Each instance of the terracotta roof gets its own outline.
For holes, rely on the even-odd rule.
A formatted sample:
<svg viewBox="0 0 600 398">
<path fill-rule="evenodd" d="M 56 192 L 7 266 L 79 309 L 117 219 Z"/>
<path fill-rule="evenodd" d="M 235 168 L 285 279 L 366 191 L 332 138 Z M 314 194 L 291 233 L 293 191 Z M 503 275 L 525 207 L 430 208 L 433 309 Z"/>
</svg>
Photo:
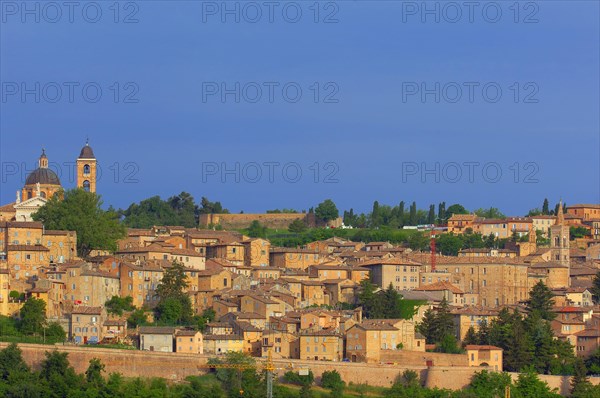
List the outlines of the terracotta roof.
<svg viewBox="0 0 600 398">
<path fill-rule="evenodd" d="M 73 314 L 97 315 L 100 315 L 102 312 L 102 307 L 98 307 L 80 306 L 75 306 L 71 312 Z"/>
<path fill-rule="evenodd" d="M 394 331 L 399 329 L 393 326 L 392 323 L 386 320 L 376 319 L 369 320 L 365 320 L 361 323 L 354 325 L 361 328 L 365 330 L 389 330 Z"/>
<path fill-rule="evenodd" d="M 464 292 L 456 286 L 446 281 L 438 282 L 416 288 L 413 290 L 422 291 L 444 291 L 446 290 L 450 291 L 454 294 L 464 294 Z"/>
<path fill-rule="evenodd" d="M 176 329 L 174 327 L 162 326 L 141 326 L 139 329 L 139 333 L 142 334 L 174 334 Z"/>
<path fill-rule="evenodd" d="M 37 245 L 7 245 L 7 250 L 10 251 L 49 251 L 49 250 L 46 246 L 35 244 Z"/>
<path fill-rule="evenodd" d="M 568 266 L 561 264 L 557 262 L 538 262 L 540 263 L 535 263 L 530 265 L 530 268 L 536 269 L 537 268 L 541 269 L 546 268 L 568 268 Z"/>
<path fill-rule="evenodd" d="M 474 214 L 452 214 L 452 215 L 449 220 L 450 221 L 468 221 L 473 220 L 478 217 Z"/>
<path fill-rule="evenodd" d="M 405 258 L 400 258 L 394 257 L 396 258 L 384 259 L 375 259 L 367 261 L 360 263 L 360 267 L 367 267 L 373 265 L 398 265 L 419 266 L 423 264 L 415 262 Z"/>
<path fill-rule="evenodd" d="M 502 350 L 502 348 L 490 345 L 466 345 L 465 349 L 466 348 L 468 350 Z"/>
<path fill-rule="evenodd" d="M 580 337 L 600 337 L 600 330 L 598 329 L 586 329 L 584 330 L 579 332 L 573 333 L 577 336 Z"/>
<path fill-rule="evenodd" d="M 92 149 L 87 142 L 86 144 L 81 150 L 79 157 L 79 159 L 95 159 L 95 156 Z"/>
<path fill-rule="evenodd" d="M 313 331 L 309 330 L 304 330 L 299 333 L 303 336 L 333 336 L 341 338 L 343 337 L 340 333 L 335 330 L 330 330 L 324 329 L 322 330 L 317 330 Z"/>
<path fill-rule="evenodd" d="M 25 186 L 29 186 L 34 185 L 38 183 L 44 185 L 61 185 L 60 180 L 56 173 L 52 170 L 48 168 L 38 168 L 30 173 L 27 178 L 25 182 Z"/>
<path fill-rule="evenodd" d="M 194 336 L 198 333 L 200 333 L 200 332 L 196 330 L 191 330 L 188 329 L 184 330 L 177 330 L 175 334 L 177 336 Z"/>
<path fill-rule="evenodd" d="M 60 230 L 45 230 L 43 233 L 43 235 L 54 236 L 62 236 L 67 235 L 74 234 L 74 231 Z"/>
<path fill-rule="evenodd" d="M 25 228 L 38 229 L 42 229 L 44 225 L 40 222 L 22 222 L 12 221 L 8 221 L 6 222 L 0 222 L 0 227 L 7 228 Z"/>
<path fill-rule="evenodd" d="M 567 210 L 573 208 L 587 208 L 600 209 L 600 204 L 577 204 L 573 205 L 569 205 L 567 208 Z"/>
<path fill-rule="evenodd" d="M 14 206 L 17 203 L 15 202 L 0 206 L 0 212 L 13 212 L 15 211 Z"/>
<path fill-rule="evenodd" d="M 203 339 L 206 340 L 243 340 L 243 337 L 239 335 L 229 334 L 227 335 L 204 335 Z"/>
</svg>

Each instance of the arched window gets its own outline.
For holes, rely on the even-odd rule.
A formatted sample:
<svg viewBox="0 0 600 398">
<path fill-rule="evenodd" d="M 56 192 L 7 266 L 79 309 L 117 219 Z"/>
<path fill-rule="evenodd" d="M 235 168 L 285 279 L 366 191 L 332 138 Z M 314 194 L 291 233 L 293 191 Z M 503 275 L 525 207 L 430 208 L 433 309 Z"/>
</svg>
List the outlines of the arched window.
<svg viewBox="0 0 600 398">
<path fill-rule="evenodd" d="M 41 192 L 41 196 L 42 198 L 46 198 L 46 192 L 42 191 Z"/>
<path fill-rule="evenodd" d="M 83 174 L 85 175 L 89 175 L 91 170 L 90 166 L 89 164 L 85 164 L 83 168 Z"/>
<path fill-rule="evenodd" d="M 89 180 L 85 180 L 83 183 L 83 189 L 87 192 L 91 191 L 90 190 L 90 184 Z"/>
<path fill-rule="evenodd" d="M 33 196 L 32 191 L 28 191 L 27 194 L 27 199 L 31 199 Z"/>
</svg>

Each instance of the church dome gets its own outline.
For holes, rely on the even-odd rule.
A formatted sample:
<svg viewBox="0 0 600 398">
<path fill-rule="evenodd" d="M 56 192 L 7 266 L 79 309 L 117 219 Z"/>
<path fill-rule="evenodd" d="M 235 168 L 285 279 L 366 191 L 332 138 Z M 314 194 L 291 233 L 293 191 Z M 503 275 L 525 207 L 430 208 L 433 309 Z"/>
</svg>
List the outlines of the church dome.
<svg viewBox="0 0 600 398">
<path fill-rule="evenodd" d="M 95 159 L 95 156 L 92 149 L 87 142 L 86 144 L 81 150 L 79 157 L 79 159 Z"/>
<path fill-rule="evenodd" d="M 40 184 L 55 185 L 60 185 L 60 180 L 56 173 L 50 169 L 40 167 L 32 172 L 27 178 L 25 185 L 34 185 L 38 183 Z"/>
</svg>

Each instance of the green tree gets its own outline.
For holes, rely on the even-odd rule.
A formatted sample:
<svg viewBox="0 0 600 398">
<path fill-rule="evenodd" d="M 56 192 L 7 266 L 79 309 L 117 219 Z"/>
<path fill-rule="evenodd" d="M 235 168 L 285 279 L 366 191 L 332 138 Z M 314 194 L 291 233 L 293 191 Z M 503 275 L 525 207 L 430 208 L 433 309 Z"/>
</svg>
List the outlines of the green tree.
<svg viewBox="0 0 600 398">
<path fill-rule="evenodd" d="M 267 227 L 263 226 L 259 221 L 255 220 L 253 220 L 249 226 L 248 229 L 248 236 L 252 237 L 253 238 L 266 238 L 267 232 Z"/>
<path fill-rule="evenodd" d="M 36 221 L 41 221 L 46 228 L 56 230 L 66 230 L 77 231 L 77 249 L 80 256 L 87 257 L 92 249 L 102 249 L 114 251 L 117 249 L 117 240 L 125 236 L 125 228 L 119 221 L 118 214 L 113 211 L 104 211 L 101 207 L 102 203 L 99 195 L 92 192 L 87 192 L 82 189 L 75 189 L 62 192 L 52 196 L 45 205 L 31 216 Z"/>
<path fill-rule="evenodd" d="M 43 329 L 43 325 L 45 321 L 46 302 L 43 300 L 32 297 L 26 301 L 20 311 L 20 317 L 19 328 L 22 333 L 27 334 L 41 333 Z"/>
<path fill-rule="evenodd" d="M 371 221 L 370 225 L 372 228 L 376 228 L 380 226 L 383 222 L 382 215 L 380 212 L 379 203 L 378 201 L 374 201 L 371 214 Z"/>
<path fill-rule="evenodd" d="M 512 379 L 508 373 L 494 372 L 489 372 L 486 370 L 475 373 L 468 388 L 468 391 L 473 393 L 480 398 L 491 398 L 504 397 L 506 386 L 512 386 Z"/>
<path fill-rule="evenodd" d="M 545 382 L 541 381 L 533 368 L 525 368 L 519 375 L 516 383 L 515 384 L 515 390 L 518 395 L 517 396 L 521 398 L 559 398 L 560 396 L 555 390 L 551 390 Z"/>
<path fill-rule="evenodd" d="M 587 228 L 583 227 L 575 227 L 571 226 L 570 229 L 570 240 L 573 240 L 586 237 L 591 235 L 590 231 Z"/>
<path fill-rule="evenodd" d="M 326 371 L 322 373 L 321 379 L 321 383 L 322 387 L 333 390 L 338 389 L 342 389 L 345 387 L 345 383 L 342 379 L 338 371 L 336 370 L 332 370 L 330 371 Z"/>
<path fill-rule="evenodd" d="M 485 345 L 491 345 L 490 331 L 490 327 L 488 324 L 487 320 L 484 319 L 479 325 L 479 328 L 477 332 L 477 337 L 478 343 L 476 344 Z"/>
<path fill-rule="evenodd" d="M 505 369 L 509 371 L 518 371 L 532 363 L 533 359 L 533 344 L 527 331 L 523 320 L 520 314 L 515 310 L 511 318 L 511 323 L 505 326 L 511 329 L 507 339 L 505 347 L 500 347 L 505 349 L 504 362 Z"/>
<path fill-rule="evenodd" d="M 142 309 L 135 309 L 130 315 L 127 319 L 128 326 L 134 328 L 138 326 L 146 324 L 148 320 L 145 311 Z"/>
<path fill-rule="evenodd" d="M 444 255 L 449 255 L 454 256 L 458 255 L 459 250 L 463 248 L 463 243 L 462 238 L 452 233 L 445 233 L 440 235 L 436 239 L 436 247 L 439 252 Z"/>
<path fill-rule="evenodd" d="M 12 375 L 25 373 L 29 371 L 29 368 L 24 361 L 22 356 L 22 352 L 15 343 L 11 343 L 5 348 L 0 351 L 0 380 L 8 380 Z"/>
<path fill-rule="evenodd" d="M 448 218 L 455 214 L 469 214 L 468 210 L 465 209 L 463 205 L 457 204 L 453 204 L 447 208 L 445 213 Z"/>
<path fill-rule="evenodd" d="M 550 213 L 549 206 L 549 202 L 547 198 L 545 198 L 543 202 L 543 204 L 541 212 L 542 215 L 549 215 Z"/>
<path fill-rule="evenodd" d="M 372 283 L 368 278 L 360 282 L 360 290 L 358 298 L 363 308 L 364 313 L 366 317 L 372 318 L 376 318 L 380 315 L 382 311 L 380 307 L 381 303 L 377 299 L 375 292 L 377 286 Z"/>
<path fill-rule="evenodd" d="M 161 199 L 160 196 L 154 196 L 143 200 L 138 203 L 133 203 L 125 210 L 121 210 L 120 212 L 123 217 L 123 223 L 127 226 L 135 228 L 150 228 L 155 225 L 176 225 L 178 222 L 176 211 L 172 208 L 168 202 Z"/>
<path fill-rule="evenodd" d="M 446 206 L 445 202 L 440 202 L 438 206 L 438 223 L 441 224 L 446 224 L 447 220 L 446 211 Z"/>
<path fill-rule="evenodd" d="M 502 219 L 506 218 L 506 215 L 502 213 L 499 209 L 494 207 L 490 207 L 489 209 L 480 208 L 474 211 L 474 212 L 477 216 L 482 217 L 489 219 Z"/>
<path fill-rule="evenodd" d="M 213 202 L 209 201 L 206 197 L 201 197 L 201 205 L 198 210 L 198 214 L 228 214 L 229 210 L 225 209 L 220 202 Z"/>
<path fill-rule="evenodd" d="M 534 286 L 530 292 L 530 297 L 526 304 L 527 312 L 531 314 L 535 312 L 539 313 L 540 317 L 545 320 L 550 321 L 554 319 L 556 315 L 552 310 L 554 305 L 554 295 L 546 285 L 540 279 Z"/>
<path fill-rule="evenodd" d="M 257 372 L 255 362 L 253 358 L 241 352 L 229 352 L 222 358 L 209 360 L 209 364 L 220 364 L 239 365 L 244 367 L 240 369 L 232 368 L 223 368 L 217 369 L 216 374 L 217 379 L 221 382 L 226 389 L 229 397 L 260 397 L 264 396 L 264 385 L 260 376 Z M 239 393 L 243 389 L 243 395 Z"/>
<path fill-rule="evenodd" d="M 420 232 L 417 232 L 410 235 L 407 240 L 407 243 L 410 248 L 415 251 L 423 251 L 428 248 L 430 243 L 430 239 L 425 234 Z"/>
<path fill-rule="evenodd" d="M 469 345 L 474 345 L 479 344 L 479 340 L 473 326 L 470 326 L 463 340 L 463 344 L 464 346 Z"/>
<path fill-rule="evenodd" d="M 400 228 L 404 226 L 406 222 L 405 217 L 405 202 L 403 201 L 401 201 L 398 206 L 397 215 L 399 225 L 398 225 Z"/>
<path fill-rule="evenodd" d="M 571 397 L 588 397 L 592 385 L 589 380 L 587 376 L 587 370 L 584 361 L 579 358 L 575 362 L 574 370 L 574 374 L 571 380 Z"/>
<path fill-rule="evenodd" d="M 338 210 L 334 202 L 330 199 L 326 199 L 326 200 L 322 202 L 316 207 L 314 212 L 316 217 L 324 222 L 327 222 L 336 219 L 339 215 Z"/>
<path fill-rule="evenodd" d="M 595 375 L 600 374 L 600 348 L 599 348 L 591 355 L 585 360 L 585 364 L 590 374 L 594 374 Z"/>
<path fill-rule="evenodd" d="M 50 322 L 45 329 L 44 333 L 46 338 L 50 341 L 63 342 L 66 340 L 66 333 L 62 326 L 57 322 Z"/>
<path fill-rule="evenodd" d="M 174 211 L 176 216 L 175 225 L 179 225 L 190 228 L 197 226 L 197 217 L 198 209 L 192 195 L 186 192 L 182 192 L 178 195 L 168 198 L 167 202 Z"/>
<path fill-rule="evenodd" d="M 430 224 L 434 224 L 436 219 L 435 210 L 435 205 L 433 204 L 431 204 L 429 210 L 427 219 L 427 223 Z"/>
<path fill-rule="evenodd" d="M 591 292 L 593 296 L 593 300 L 595 304 L 596 304 L 600 303 L 600 271 L 598 271 L 595 276 L 593 280 L 593 283 L 591 288 Z"/>
<path fill-rule="evenodd" d="M 50 352 L 45 352 L 45 358 L 41 363 L 39 375 L 42 380 L 49 384 L 52 388 L 53 396 L 62 397 L 69 396 L 69 391 L 75 388 L 81 384 L 82 380 L 75 372 L 72 366 L 71 367 L 67 358 L 68 354 L 54 350 Z"/>
<path fill-rule="evenodd" d="M 437 344 L 436 349 L 437 352 L 452 354 L 458 354 L 464 352 L 459 346 L 456 338 L 453 334 L 447 333 L 442 338 Z"/>
<path fill-rule="evenodd" d="M 292 233 L 302 233 L 306 231 L 307 230 L 307 226 L 305 222 L 304 221 L 300 219 L 295 219 L 288 227 L 288 231 Z M 344 221 L 345 225 L 349 225 L 351 224 L 346 224 L 346 221 Z"/>
<path fill-rule="evenodd" d="M 164 271 L 163 276 L 156 290 L 156 294 L 158 298 L 158 303 L 155 310 L 159 321 L 165 324 L 186 324 L 192 321 L 193 311 L 191 301 L 189 295 L 185 292 L 189 285 L 183 264 L 174 261 L 171 266 Z"/>
<path fill-rule="evenodd" d="M 427 390 L 422 387 L 420 381 L 419 376 L 414 370 L 406 370 L 397 378 L 391 388 L 386 392 L 385 396 L 392 398 L 428 398 Z"/>
<path fill-rule="evenodd" d="M 102 374 L 104 372 L 105 366 L 100 359 L 96 358 L 92 358 L 89 362 L 89 366 L 85 372 L 86 381 L 96 387 L 100 387 L 104 385 L 104 380 Z"/>
<path fill-rule="evenodd" d="M 136 308 L 133 304 L 133 298 L 130 296 L 123 297 L 117 296 L 113 296 L 105 303 L 105 307 L 108 313 L 121 316 L 124 311 L 132 311 Z"/>
<path fill-rule="evenodd" d="M 412 226 L 414 226 L 418 224 L 417 210 L 417 206 L 415 201 L 413 201 L 409 209 L 409 220 L 408 224 Z"/>
<path fill-rule="evenodd" d="M 208 308 L 203 311 L 203 312 L 201 316 L 197 317 L 195 317 L 195 322 L 198 329 L 202 332 L 204 332 L 206 328 L 207 323 L 214 321 L 215 317 L 216 317 L 216 313 L 213 308 Z"/>
</svg>

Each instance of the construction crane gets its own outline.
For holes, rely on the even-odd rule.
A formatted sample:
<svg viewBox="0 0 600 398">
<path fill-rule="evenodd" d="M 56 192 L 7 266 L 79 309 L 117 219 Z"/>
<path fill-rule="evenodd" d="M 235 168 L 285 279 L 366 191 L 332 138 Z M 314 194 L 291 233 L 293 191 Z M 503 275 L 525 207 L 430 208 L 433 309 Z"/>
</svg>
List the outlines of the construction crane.
<svg viewBox="0 0 600 398">
<path fill-rule="evenodd" d="M 268 352 L 267 358 L 263 365 L 263 369 L 266 374 L 266 383 L 267 389 L 266 394 L 266 398 L 273 398 L 273 384 L 274 374 L 275 370 L 286 370 L 293 369 L 293 366 L 291 364 L 285 368 L 275 368 L 272 358 L 271 349 Z M 204 364 L 198 365 L 199 368 L 214 369 L 236 369 L 241 372 L 242 370 L 253 369 L 256 367 L 252 364 L 242 363 L 235 364 L 235 363 L 221 363 L 217 364 Z M 244 392 L 240 385 L 240 395 L 243 395 Z"/>
<path fill-rule="evenodd" d="M 431 262 L 431 272 L 435 272 L 436 270 L 436 242 L 435 235 L 432 235 L 430 241 Z"/>
</svg>

